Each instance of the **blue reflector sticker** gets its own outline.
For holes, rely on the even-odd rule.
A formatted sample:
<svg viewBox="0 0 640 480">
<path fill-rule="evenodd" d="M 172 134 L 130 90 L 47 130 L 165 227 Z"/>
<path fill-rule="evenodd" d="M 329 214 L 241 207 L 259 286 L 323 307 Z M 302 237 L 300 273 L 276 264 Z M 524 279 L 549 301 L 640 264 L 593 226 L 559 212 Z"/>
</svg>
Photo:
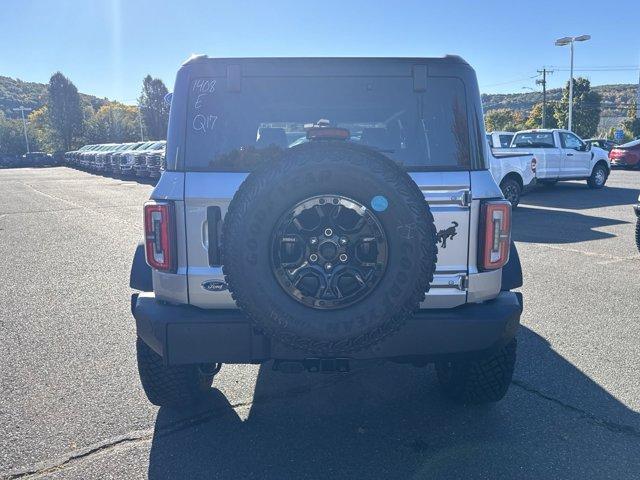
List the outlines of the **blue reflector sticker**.
<svg viewBox="0 0 640 480">
<path fill-rule="evenodd" d="M 383 196 L 378 195 L 378 196 L 373 197 L 371 201 L 371 206 L 374 210 L 378 212 L 382 212 L 386 210 L 388 207 L 388 200 Z"/>
</svg>

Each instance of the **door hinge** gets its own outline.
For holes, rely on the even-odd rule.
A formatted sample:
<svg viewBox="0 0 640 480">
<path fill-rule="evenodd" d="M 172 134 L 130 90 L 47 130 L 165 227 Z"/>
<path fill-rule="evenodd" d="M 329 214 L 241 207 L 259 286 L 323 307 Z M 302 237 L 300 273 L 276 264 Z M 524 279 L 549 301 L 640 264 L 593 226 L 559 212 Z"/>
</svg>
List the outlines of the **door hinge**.
<svg viewBox="0 0 640 480">
<path fill-rule="evenodd" d="M 471 204 L 472 200 L 472 196 L 471 191 L 467 190 L 463 192 L 461 205 L 465 207 L 469 207 Z"/>
</svg>

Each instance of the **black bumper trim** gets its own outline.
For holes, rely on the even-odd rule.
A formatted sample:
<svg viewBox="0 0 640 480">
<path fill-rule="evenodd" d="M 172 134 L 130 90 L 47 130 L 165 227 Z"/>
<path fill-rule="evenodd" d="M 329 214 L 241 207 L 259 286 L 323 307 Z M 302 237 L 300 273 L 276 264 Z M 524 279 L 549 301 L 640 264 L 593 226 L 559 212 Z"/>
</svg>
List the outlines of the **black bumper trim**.
<svg viewBox="0 0 640 480">
<path fill-rule="evenodd" d="M 271 359 L 303 360 L 313 355 L 289 347 L 256 331 L 240 310 L 205 310 L 190 306 L 170 305 L 158 302 L 152 292 L 132 295 L 132 312 L 136 320 L 138 336 L 163 358 L 167 364 L 207 363 L 258 363 Z M 522 294 L 503 290 L 496 299 L 480 304 L 469 304 L 451 309 L 419 310 L 398 332 L 372 347 L 352 354 L 349 358 L 358 359 L 412 357 L 435 359 L 454 356 L 478 354 L 504 345 L 514 337 L 518 329 L 523 303 Z"/>
</svg>

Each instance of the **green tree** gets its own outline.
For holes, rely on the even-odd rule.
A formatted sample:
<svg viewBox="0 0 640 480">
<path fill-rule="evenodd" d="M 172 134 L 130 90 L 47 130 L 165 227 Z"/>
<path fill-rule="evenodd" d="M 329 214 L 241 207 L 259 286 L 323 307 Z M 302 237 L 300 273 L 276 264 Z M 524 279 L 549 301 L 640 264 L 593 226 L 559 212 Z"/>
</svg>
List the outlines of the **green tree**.
<svg viewBox="0 0 640 480">
<path fill-rule="evenodd" d="M 164 101 L 168 91 L 162 80 L 147 75 L 143 81 L 142 93 L 139 99 L 139 107 L 142 114 L 142 118 L 146 135 L 152 140 L 160 140 L 166 138 L 169 114 L 169 108 Z"/>
<path fill-rule="evenodd" d="M 533 129 L 542 128 L 543 105 L 542 103 L 538 103 L 533 106 L 524 125 L 526 129 Z M 554 116 L 556 106 L 556 102 L 547 102 L 546 123 L 545 128 L 557 128 L 557 122 Z"/>
<path fill-rule="evenodd" d="M 111 102 L 101 106 L 98 110 L 88 121 L 85 136 L 87 143 L 121 143 L 139 140 L 138 116 L 138 109 L 134 106 L 130 106 L 117 102 Z"/>
<path fill-rule="evenodd" d="M 597 132 L 601 111 L 601 96 L 596 92 L 591 90 L 590 81 L 584 78 L 578 78 L 573 80 L 573 109 L 572 130 L 579 136 L 583 138 L 588 138 L 594 136 Z M 563 96 L 554 114 L 554 116 L 559 126 L 566 128 L 568 124 L 569 83 L 568 81 L 563 91 Z"/>
<path fill-rule="evenodd" d="M 627 117 L 622 123 L 622 128 L 626 136 L 630 139 L 634 139 L 640 137 L 640 119 L 636 116 L 637 110 L 637 104 L 632 104 L 628 111 Z"/>
<path fill-rule="evenodd" d="M 22 120 L 8 118 L 0 110 L 0 154 L 19 155 L 26 153 L 26 145 L 24 135 Z"/>
<path fill-rule="evenodd" d="M 55 148 L 66 151 L 70 150 L 82 133 L 83 121 L 83 115 L 82 108 L 78 91 L 74 84 L 60 72 L 56 72 L 51 78 L 48 85 L 48 118 L 49 124 L 53 132 L 53 136 Z"/>
<path fill-rule="evenodd" d="M 511 131 L 515 132 L 524 128 L 524 117 L 520 111 L 503 108 L 489 111 L 485 115 L 485 127 L 487 132 L 494 131 Z"/>
</svg>

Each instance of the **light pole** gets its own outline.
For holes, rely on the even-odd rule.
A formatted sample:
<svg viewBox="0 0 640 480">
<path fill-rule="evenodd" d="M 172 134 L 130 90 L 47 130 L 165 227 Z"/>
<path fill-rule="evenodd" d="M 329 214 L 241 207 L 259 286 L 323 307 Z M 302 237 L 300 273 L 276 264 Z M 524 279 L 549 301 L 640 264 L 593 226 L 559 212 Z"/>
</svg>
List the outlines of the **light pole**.
<svg viewBox="0 0 640 480">
<path fill-rule="evenodd" d="M 589 40 L 592 37 L 589 35 L 579 35 L 581 36 L 569 37 L 564 37 L 559 39 L 555 41 L 555 46 L 563 46 L 570 45 L 570 70 L 569 93 L 569 101 L 568 124 L 568 130 L 571 131 L 572 129 L 572 121 L 573 99 L 573 74 L 574 52 L 574 42 L 580 42 Z"/>
<path fill-rule="evenodd" d="M 20 111 L 21 113 L 22 120 L 25 140 L 26 143 L 27 153 L 30 153 L 29 143 L 28 139 L 27 130 L 26 120 L 24 114 L 25 111 L 28 112 L 32 110 L 31 108 L 26 108 L 23 106 L 21 106 L 17 108 L 13 108 L 14 111 Z"/>
<path fill-rule="evenodd" d="M 138 105 L 138 117 L 140 133 L 141 141 L 143 141 L 144 143 L 143 127 L 141 115 L 141 107 L 139 103 Z"/>
</svg>

